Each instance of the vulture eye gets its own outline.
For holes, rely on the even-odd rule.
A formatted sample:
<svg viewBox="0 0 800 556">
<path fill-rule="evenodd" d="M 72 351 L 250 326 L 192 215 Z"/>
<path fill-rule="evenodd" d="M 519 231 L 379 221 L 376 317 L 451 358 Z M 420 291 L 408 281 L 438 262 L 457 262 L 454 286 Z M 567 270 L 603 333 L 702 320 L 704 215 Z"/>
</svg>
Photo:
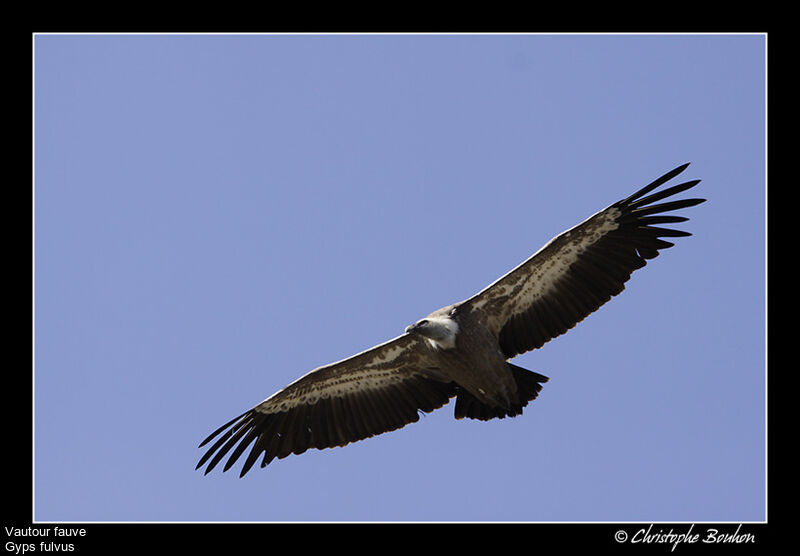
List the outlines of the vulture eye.
<svg viewBox="0 0 800 556">
<path fill-rule="evenodd" d="M 423 326 L 427 324 L 429 322 L 425 319 L 421 320 L 417 323 L 417 326 Z"/>
</svg>

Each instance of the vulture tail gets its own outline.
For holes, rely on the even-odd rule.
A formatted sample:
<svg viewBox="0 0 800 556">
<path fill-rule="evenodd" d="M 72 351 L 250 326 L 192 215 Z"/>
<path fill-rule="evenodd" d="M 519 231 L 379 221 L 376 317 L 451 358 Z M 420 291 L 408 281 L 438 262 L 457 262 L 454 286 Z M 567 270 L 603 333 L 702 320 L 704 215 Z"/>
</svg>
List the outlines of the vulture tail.
<svg viewBox="0 0 800 556">
<path fill-rule="evenodd" d="M 484 404 L 463 388 L 459 388 L 455 408 L 455 419 L 461 419 L 465 417 L 473 419 L 486 420 L 497 418 L 513 417 L 522 414 L 522 408 L 537 397 L 542 388 L 542 383 L 549 381 L 548 377 L 512 364 L 508 362 L 508 367 L 517 385 L 519 399 L 519 403 L 514 404 L 508 409 Z"/>
</svg>

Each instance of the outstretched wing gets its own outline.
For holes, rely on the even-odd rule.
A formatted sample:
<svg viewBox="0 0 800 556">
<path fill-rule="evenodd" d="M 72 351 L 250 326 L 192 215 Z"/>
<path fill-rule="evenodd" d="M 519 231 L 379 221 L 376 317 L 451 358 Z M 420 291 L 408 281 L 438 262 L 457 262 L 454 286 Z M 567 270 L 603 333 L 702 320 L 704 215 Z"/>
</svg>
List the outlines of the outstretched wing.
<svg viewBox="0 0 800 556">
<path fill-rule="evenodd" d="M 304 452 L 311 447 L 320 449 L 338 446 L 400 428 L 419 419 L 418 411 L 430 412 L 446 404 L 455 393 L 455 386 L 450 382 L 436 379 L 435 370 L 427 367 L 426 349 L 416 337 L 406 334 L 339 362 L 315 369 L 215 431 L 201 443 L 200 448 L 222 434 L 198 462 L 197 469 L 210 460 L 204 473 L 209 472 L 234 448 L 223 469 L 227 471 L 251 444 L 252 445 L 239 476 L 244 476 L 262 453 L 262 468 L 273 459 Z"/>
<path fill-rule="evenodd" d="M 481 308 L 488 316 L 488 325 L 498 337 L 501 348 L 508 358 L 542 346 L 546 342 L 570 329 L 622 290 L 633 271 L 644 266 L 648 260 L 657 256 L 660 250 L 673 246 L 664 237 L 690 236 L 688 232 L 657 226 L 685 221 L 689 218 L 662 214 L 702 203 L 706 199 L 685 199 L 652 204 L 695 186 L 700 180 L 690 181 L 648 194 L 686 169 L 688 163 L 669 172 L 627 198 L 615 203 L 553 239 L 525 262 L 462 304 L 466 307 Z"/>
</svg>

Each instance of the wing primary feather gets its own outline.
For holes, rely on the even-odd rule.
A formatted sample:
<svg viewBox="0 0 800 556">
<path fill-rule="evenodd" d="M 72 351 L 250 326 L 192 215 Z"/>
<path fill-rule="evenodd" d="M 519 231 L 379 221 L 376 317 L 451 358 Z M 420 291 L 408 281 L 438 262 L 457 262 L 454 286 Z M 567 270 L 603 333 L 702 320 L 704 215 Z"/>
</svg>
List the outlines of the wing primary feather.
<svg viewBox="0 0 800 556">
<path fill-rule="evenodd" d="M 269 452 L 268 449 L 264 449 L 263 454 L 262 460 L 259 467 L 263 468 L 267 466 L 275 457 L 275 455 L 274 454 Z"/>
<path fill-rule="evenodd" d="M 245 437 L 238 444 L 226 462 L 223 468 L 223 472 L 227 471 L 233 465 L 243 452 L 259 435 L 257 423 L 250 426 Z"/>
<path fill-rule="evenodd" d="M 223 425 L 217 429 L 207 437 L 200 443 L 198 447 L 202 447 L 219 434 L 223 431 L 228 428 L 240 419 L 248 414 L 251 411 L 247 411 L 231 420 Z"/>
<path fill-rule="evenodd" d="M 640 228 L 642 233 L 646 233 L 655 237 L 688 237 L 692 235 L 692 233 L 686 231 L 667 228 L 656 227 L 650 226 Z"/>
<path fill-rule="evenodd" d="M 206 474 L 213 470 L 221 460 L 234 445 L 248 430 L 246 427 L 241 427 L 236 433 L 232 435 L 224 445 L 218 449 L 214 456 L 209 463 L 205 472 Z"/>
<path fill-rule="evenodd" d="M 632 214 L 628 214 L 619 218 L 618 222 L 622 225 L 630 223 L 634 223 L 638 226 L 645 226 L 653 224 L 676 223 L 680 223 L 688 221 L 688 217 L 669 215 L 646 216 L 638 217 Z"/>
<path fill-rule="evenodd" d="M 232 428 L 224 433 L 206 452 L 201 458 L 196 467 L 197 470 L 224 444 L 247 422 L 250 412 L 244 414 L 244 418 Z M 205 473 L 207 474 L 210 469 L 207 469 Z"/>
<path fill-rule="evenodd" d="M 696 186 L 702 180 L 694 180 L 670 187 L 659 192 L 637 200 L 634 202 L 627 203 L 629 208 L 634 209 L 660 200 L 671 196 Z"/>
<path fill-rule="evenodd" d="M 630 203 L 643 196 L 681 173 L 688 167 L 690 163 L 686 163 L 681 165 L 660 177 L 648 185 L 639 190 L 627 198 L 615 204 L 617 205 L 622 205 Z"/>
<path fill-rule="evenodd" d="M 246 459 L 240 472 L 240 477 L 243 477 L 250 469 L 263 451 L 266 438 L 264 434 L 261 434 L 256 441 Z"/>
<path fill-rule="evenodd" d="M 634 209 L 631 213 L 637 216 L 644 216 L 656 213 L 666 212 L 690 207 L 705 202 L 706 199 L 684 199 L 660 204 Z"/>
<path fill-rule="evenodd" d="M 195 469 L 198 469 L 203 466 L 208 459 L 212 456 L 221 445 L 223 445 L 232 434 L 232 432 L 228 431 L 222 436 L 206 451 L 197 464 Z"/>
</svg>

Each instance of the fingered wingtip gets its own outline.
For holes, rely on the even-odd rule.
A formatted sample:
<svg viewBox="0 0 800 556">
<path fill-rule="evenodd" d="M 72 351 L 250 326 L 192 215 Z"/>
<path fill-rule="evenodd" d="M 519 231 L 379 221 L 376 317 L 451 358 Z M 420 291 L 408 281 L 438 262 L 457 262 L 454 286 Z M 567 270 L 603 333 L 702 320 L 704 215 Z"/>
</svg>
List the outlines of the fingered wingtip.
<svg viewBox="0 0 800 556">
<path fill-rule="evenodd" d="M 675 169 L 668 173 L 668 175 L 671 175 L 671 178 L 676 176 L 680 174 L 684 171 L 690 166 L 690 162 L 685 162 L 685 163 L 678 166 Z"/>
</svg>

